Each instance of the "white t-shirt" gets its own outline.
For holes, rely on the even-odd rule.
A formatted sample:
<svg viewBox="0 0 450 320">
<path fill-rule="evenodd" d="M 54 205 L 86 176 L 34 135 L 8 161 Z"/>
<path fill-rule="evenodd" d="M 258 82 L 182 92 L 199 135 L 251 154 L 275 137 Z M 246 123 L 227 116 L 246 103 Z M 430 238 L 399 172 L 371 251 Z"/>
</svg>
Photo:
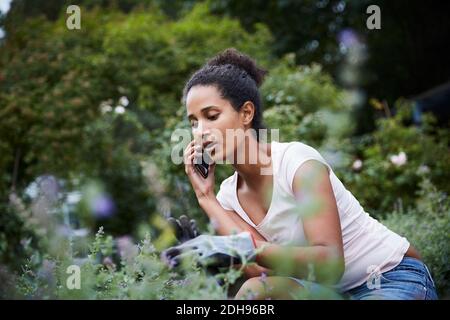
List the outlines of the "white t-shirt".
<svg viewBox="0 0 450 320">
<path fill-rule="evenodd" d="M 271 204 L 265 217 L 258 225 L 254 224 L 240 205 L 237 195 L 237 172 L 223 181 L 216 198 L 225 210 L 233 210 L 252 226 L 271 243 L 284 244 L 307 245 L 300 214 L 295 210 L 298 205 L 296 201 L 292 187 L 294 177 L 298 168 L 308 160 L 316 160 L 326 165 L 329 170 L 329 175 L 336 201 L 339 214 L 342 233 L 345 263 L 345 273 L 336 287 L 343 292 L 360 285 L 368 280 L 376 272 L 385 272 L 393 268 L 400 263 L 409 246 L 408 240 L 391 231 L 366 213 L 355 197 L 344 186 L 334 173 L 331 167 L 315 149 L 300 142 L 281 143 L 277 142 L 272 142 L 273 191 Z"/>
</svg>

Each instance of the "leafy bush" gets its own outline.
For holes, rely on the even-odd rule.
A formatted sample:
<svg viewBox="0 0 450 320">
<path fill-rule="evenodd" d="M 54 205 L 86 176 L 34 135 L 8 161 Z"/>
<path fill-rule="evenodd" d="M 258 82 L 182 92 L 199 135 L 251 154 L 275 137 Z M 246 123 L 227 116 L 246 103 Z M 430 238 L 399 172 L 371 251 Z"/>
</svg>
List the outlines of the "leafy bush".
<svg viewBox="0 0 450 320">
<path fill-rule="evenodd" d="M 26 217 L 18 215 L 12 206 L 0 204 L 0 260 L 4 267 L 6 272 L 7 267 L 11 271 L 19 270 L 27 261 L 32 254 L 42 249 L 39 240 L 39 238 L 33 228 L 28 222 Z"/>
<path fill-rule="evenodd" d="M 205 57 L 209 57 L 226 48 L 233 46 L 256 57 L 263 63 L 270 61 L 269 46 L 272 37 L 264 26 L 259 25 L 253 33 L 246 32 L 237 20 L 217 17 L 210 14 L 205 4 L 199 4 L 176 20 L 172 20 L 156 7 L 136 9 L 127 14 L 111 9 L 83 9 L 83 28 L 77 32 L 65 28 L 65 11 L 56 22 L 32 17 L 8 35 L 5 45 L 9 50 L 0 50 L 0 154 L 0 197 L 6 198 L 12 186 L 20 192 L 38 176 L 45 174 L 54 175 L 70 184 L 76 179 L 85 184 L 92 180 L 99 181 L 114 201 L 117 211 L 114 217 L 103 223 L 114 234 L 130 233 L 155 212 L 159 201 L 157 196 L 149 192 L 149 183 L 143 175 L 142 161 L 162 164 L 161 180 L 167 179 L 169 204 L 183 197 L 171 189 L 185 193 L 188 183 L 181 167 L 175 167 L 165 151 L 161 152 L 176 123 L 183 122 L 184 115 L 180 100 L 182 88 L 190 73 L 205 62 Z M 191 201 L 189 206 L 167 208 L 168 212 L 176 215 L 192 208 L 195 202 Z"/>
<path fill-rule="evenodd" d="M 299 140 L 317 147 L 323 146 L 328 138 L 336 140 L 351 133 L 351 127 L 348 116 L 352 106 L 349 102 L 349 93 L 337 87 L 331 77 L 323 71 L 320 65 L 316 64 L 309 66 L 295 66 L 293 55 L 287 55 L 270 70 L 269 76 L 262 87 L 263 98 L 265 105 L 264 119 L 268 127 L 274 129 L 280 129 L 280 141 L 287 141 Z"/>
<path fill-rule="evenodd" d="M 401 205 L 405 207 L 414 206 L 416 192 L 419 188 L 419 183 L 424 175 L 428 177 L 439 190 L 449 193 L 450 165 L 450 159 L 448 155 L 448 130 L 433 129 L 433 121 L 432 117 L 427 117 L 423 126 L 419 127 L 408 125 L 412 110 L 408 102 L 400 100 L 397 105 L 397 112 L 394 116 L 378 119 L 377 130 L 369 135 L 352 139 L 354 143 L 346 149 L 353 157 L 354 162 L 338 171 L 338 175 L 342 178 L 347 187 L 351 190 L 366 209 L 373 213 L 380 215 L 393 211 L 395 206 Z"/>
<path fill-rule="evenodd" d="M 450 219 L 450 202 L 446 194 L 437 190 L 431 183 L 429 179 L 426 179 L 421 182 L 421 188 L 418 194 L 417 207 L 403 212 L 394 212 L 381 221 L 389 228 L 407 238 L 413 246 L 418 249 L 424 261 L 428 266 L 433 277 L 441 299 L 450 297 L 450 252 L 449 241 Z"/>
<path fill-rule="evenodd" d="M 232 270 L 223 274 L 209 275 L 201 268 L 197 267 L 193 260 L 187 261 L 178 270 L 170 270 L 166 264 L 161 260 L 157 251 L 150 240 L 149 234 L 138 246 L 130 243 L 123 245 L 115 246 L 112 236 L 105 236 L 102 228 L 100 228 L 90 248 L 88 257 L 84 259 L 74 259 L 68 254 L 58 257 L 48 257 L 33 267 L 28 266 L 18 280 L 17 288 L 18 292 L 10 293 L 22 298 L 33 299 L 155 299 L 226 299 L 228 286 L 234 282 L 240 274 L 239 270 Z M 81 284 L 79 289 L 71 289 L 67 284 L 70 274 L 66 273 L 70 265 L 78 265 L 80 269 L 80 276 Z M 66 245 L 61 245 L 60 251 L 70 252 L 70 248 Z M 224 285 L 218 285 L 219 278 L 224 281 Z"/>
</svg>

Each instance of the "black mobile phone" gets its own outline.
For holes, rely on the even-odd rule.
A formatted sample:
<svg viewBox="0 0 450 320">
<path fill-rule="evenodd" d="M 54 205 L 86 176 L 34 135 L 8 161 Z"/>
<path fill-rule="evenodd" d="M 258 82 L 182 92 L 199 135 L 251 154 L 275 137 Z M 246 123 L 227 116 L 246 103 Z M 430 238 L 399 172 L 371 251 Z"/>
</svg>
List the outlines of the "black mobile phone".
<svg viewBox="0 0 450 320">
<path fill-rule="evenodd" d="M 200 164 L 194 164 L 195 167 L 202 177 L 206 179 L 208 177 L 209 167 L 208 163 L 202 158 L 202 163 Z"/>
</svg>

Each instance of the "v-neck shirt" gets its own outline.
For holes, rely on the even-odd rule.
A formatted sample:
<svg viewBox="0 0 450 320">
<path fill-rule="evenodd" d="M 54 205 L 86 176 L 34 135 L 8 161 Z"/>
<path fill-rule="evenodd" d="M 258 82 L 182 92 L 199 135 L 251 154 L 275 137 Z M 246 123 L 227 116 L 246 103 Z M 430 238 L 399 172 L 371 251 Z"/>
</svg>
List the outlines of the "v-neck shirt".
<svg viewBox="0 0 450 320">
<path fill-rule="evenodd" d="M 330 180 L 336 200 L 340 221 L 344 247 L 345 271 L 338 286 L 343 292 L 364 283 L 375 269 L 385 272 L 393 268 L 400 263 L 409 246 L 408 240 L 391 231 L 368 214 L 351 192 L 347 190 L 334 173 L 331 167 L 316 149 L 301 142 L 282 143 L 274 141 L 271 144 L 272 170 L 273 178 L 272 199 L 265 217 L 257 224 L 253 223 L 239 202 L 237 190 L 238 173 L 236 172 L 222 182 L 216 197 L 223 208 L 227 210 L 233 210 L 245 221 L 259 232 L 268 242 L 285 245 L 307 246 L 302 220 L 302 216 L 307 210 L 308 205 L 303 205 L 295 198 L 292 186 L 296 172 L 306 161 L 315 160 L 323 164 L 328 168 Z"/>
</svg>

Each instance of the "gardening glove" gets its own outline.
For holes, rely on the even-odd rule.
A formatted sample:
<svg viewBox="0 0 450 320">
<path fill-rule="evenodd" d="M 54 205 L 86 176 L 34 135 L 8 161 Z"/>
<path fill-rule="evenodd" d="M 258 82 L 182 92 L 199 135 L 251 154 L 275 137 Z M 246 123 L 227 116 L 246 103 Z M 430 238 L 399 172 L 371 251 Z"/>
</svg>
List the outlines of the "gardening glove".
<svg viewBox="0 0 450 320">
<path fill-rule="evenodd" d="M 198 257 L 198 262 L 203 265 L 210 267 L 228 267 L 234 264 L 241 264 L 239 263 L 254 261 L 256 256 L 255 251 L 256 245 L 250 232 L 243 232 L 235 235 L 225 236 L 202 235 L 176 246 L 170 248 L 162 252 L 162 258 L 170 267 L 174 267 L 178 266 L 183 258 L 194 255 Z"/>
<path fill-rule="evenodd" d="M 172 227 L 174 231 L 179 244 L 183 243 L 196 237 L 200 235 L 200 233 L 197 227 L 196 222 L 194 219 L 189 220 L 186 215 L 182 215 L 178 220 L 170 216 L 167 220 Z M 206 266 L 206 272 L 209 274 L 214 276 L 220 272 L 219 268 L 211 266 Z M 217 280 L 219 285 L 223 284 L 220 279 Z"/>
<path fill-rule="evenodd" d="M 186 215 L 182 215 L 178 220 L 170 216 L 167 220 L 174 230 L 175 235 L 179 243 L 183 243 L 196 237 L 200 235 L 196 223 L 194 219 L 189 220 Z"/>
</svg>

